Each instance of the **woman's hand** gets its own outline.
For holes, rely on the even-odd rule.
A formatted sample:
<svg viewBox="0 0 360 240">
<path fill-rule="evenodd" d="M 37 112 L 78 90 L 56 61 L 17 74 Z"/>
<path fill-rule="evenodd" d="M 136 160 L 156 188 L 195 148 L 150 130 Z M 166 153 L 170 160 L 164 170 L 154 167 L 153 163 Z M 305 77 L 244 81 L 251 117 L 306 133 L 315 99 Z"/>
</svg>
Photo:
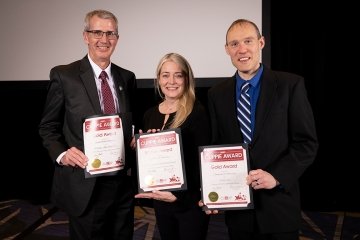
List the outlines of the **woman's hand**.
<svg viewBox="0 0 360 240">
<path fill-rule="evenodd" d="M 200 199 L 198 203 L 199 207 L 200 207 L 204 210 L 207 215 L 213 214 L 217 214 L 220 212 L 217 210 L 212 210 L 208 209 L 206 205 L 205 205 Z"/>
<path fill-rule="evenodd" d="M 174 202 L 177 200 L 176 196 L 175 196 L 170 192 L 166 191 L 162 191 L 154 190 L 155 191 L 144 193 L 140 193 L 135 195 L 135 198 L 145 198 L 152 199 L 160 201 L 169 202 Z"/>
<path fill-rule="evenodd" d="M 137 148 L 136 147 L 136 143 L 135 136 L 133 136 L 131 142 L 130 143 L 130 147 L 133 149 Z M 139 134 L 143 133 L 143 132 L 140 128 L 139 130 Z"/>
<path fill-rule="evenodd" d="M 130 143 L 130 147 L 133 149 L 137 148 L 136 147 L 136 145 L 135 136 L 133 136 L 131 141 Z M 161 129 L 151 129 L 147 130 L 147 133 L 155 133 L 161 131 Z M 139 130 L 139 134 L 142 134 L 143 132 L 140 128 Z"/>
</svg>

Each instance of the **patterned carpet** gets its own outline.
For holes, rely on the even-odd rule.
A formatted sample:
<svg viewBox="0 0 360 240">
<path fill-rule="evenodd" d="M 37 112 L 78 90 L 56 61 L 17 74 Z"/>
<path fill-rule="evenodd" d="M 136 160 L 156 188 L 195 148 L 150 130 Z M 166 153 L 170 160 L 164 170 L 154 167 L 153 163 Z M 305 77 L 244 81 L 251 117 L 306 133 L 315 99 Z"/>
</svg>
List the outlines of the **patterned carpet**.
<svg viewBox="0 0 360 240">
<path fill-rule="evenodd" d="M 0 202 L 0 239 L 7 240 L 25 239 L 30 240 L 68 240 L 67 218 L 65 214 L 50 205 L 33 205 L 25 201 L 19 200 L 12 200 Z M 338 212 L 312 212 L 304 211 L 302 215 L 303 224 L 301 230 L 301 240 L 320 239 L 348 240 L 355 239 L 360 239 L 360 213 Z M 148 207 L 136 207 L 135 216 L 134 240 L 160 240 L 159 234 L 157 230 L 153 209 Z M 227 234 L 224 222 L 223 214 L 212 216 L 209 227 L 208 240 L 227 240 Z"/>
</svg>

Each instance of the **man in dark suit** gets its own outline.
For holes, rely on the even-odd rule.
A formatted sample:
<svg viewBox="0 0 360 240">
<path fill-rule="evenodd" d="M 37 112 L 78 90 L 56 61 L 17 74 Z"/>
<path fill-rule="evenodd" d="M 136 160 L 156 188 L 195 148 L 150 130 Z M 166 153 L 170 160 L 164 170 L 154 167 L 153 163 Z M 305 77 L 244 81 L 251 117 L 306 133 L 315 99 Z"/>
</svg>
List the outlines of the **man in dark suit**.
<svg viewBox="0 0 360 240">
<path fill-rule="evenodd" d="M 95 10 L 88 13 L 85 18 L 85 26 L 83 34 L 84 41 L 88 46 L 88 54 L 82 59 L 66 65 L 57 66 L 51 69 L 47 97 L 42 118 L 39 127 L 39 133 L 43 140 L 43 143 L 55 165 L 51 199 L 53 203 L 68 214 L 70 238 L 78 240 L 101 239 L 132 239 L 134 223 L 134 191 L 130 177 L 127 173 L 132 160 L 130 145 L 131 137 L 132 113 L 131 115 L 133 93 L 136 88 L 136 79 L 134 73 L 111 63 L 110 58 L 118 42 L 118 25 L 117 18 L 110 12 L 103 10 Z M 105 81 L 110 85 L 113 111 L 106 114 L 118 114 L 122 121 L 122 128 L 124 137 L 125 159 L 125 166 L 121 170 L 114 172 L 112 176 L 99 176 L 86 178 L 84 169 L 90 163 L 84 152 L 83 122 L 85 118 L 92 116 L 101 116 L 104 112 L 105 99 L 102 95 L 100 75 L 102 71 L 106 72 L 108 77 Z"/>
<path fill-rule="evenodd" d="M 260 57 L 265 41 L 258 28 L 253 22 L 243 19 L 239 19 L 232 23 L 227 32 L 225 49 L 237 71 L 233 77 L 218 84 L 208 91 L 209 110 L 212 122 L 213 144 L 226 144 L 243 143 L 245 138 L 240 130 L 242 124 L 237 115 L 237 108 L 240 108 L 238 100 L 241 94 L 241 87 L 246 81 L 250 83 L 249 96 L 250 94 L 251 115 L 250 119 L 251 125 L 249 133 L 251 139 L 248 144 L 251 169 L 246 179 L 247 183 L 253 189 L 254 209 L 225 211 L 225 218 L 231 240 L 260 239 L 294 240 L 299 238 L 299 232 L 301 217 L 301 211 L 298 180 L 307 167 L 314 161 L 318 147 L 315 125 L 312 110 L 308 101 L 303 78 L 294 74 L 271 70 L 260 63 Z"/>
</svg>

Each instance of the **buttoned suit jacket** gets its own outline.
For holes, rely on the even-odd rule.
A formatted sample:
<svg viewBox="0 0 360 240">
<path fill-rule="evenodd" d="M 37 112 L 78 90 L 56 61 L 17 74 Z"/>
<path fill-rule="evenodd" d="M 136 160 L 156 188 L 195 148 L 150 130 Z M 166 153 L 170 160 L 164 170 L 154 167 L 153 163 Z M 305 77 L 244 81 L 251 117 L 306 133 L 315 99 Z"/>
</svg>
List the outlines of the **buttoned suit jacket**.
<svg viewBox="0 0 360 240">
<path fill-rule="evenodd" d="M 102 114 L 101 107 L 93 71 L 87 56 L 84 58 L 67 65 L 62 65 L 54 67 L 50 72 L 50 80 L 48 88 L 48 94 L 39 128 L 39 133 L 43 140 L 43 143 L 55 165 L 51 197 L 52 202 L 57 206 L 72 215 L 77 216 L 81 215 L 85 210 L 88 204 L 94 188 L 95 182 L 97 178 L 85 178 L 84 169 L 76 167 L 62 166 L 54 162 L 58 156 L 72 146 L 84 151 L 83 134 L 83 122 L 86 117 L 98 115 Z M 118 98 L 118 102 L 123 125 L 124 139 L 126 149 L 125 158 L 126 169 L 128 167 L 131 159 L 127 157 L 130 151 L 127 147 L 131 141 L 132 109 L 133 98 L 136 87 L 136 81 L 135 74 L 112 63 L 111 70 Z"/>
<path fill-rule="evenodd" d="M 226 218 L 227 225 L 247 231 L 253 230 L 252 222 L 256 221 L 259 231 L 264 233 L 275 232 L 281 232 L 297 230 L 300 226 L 301 211 L 298 180 L 304 171 L 315 160 L 318 144 L 313 114 L 304 85 L 304 79 L 300 76 L 289 73 L 273 71 L 265 67 L 260 79 L 261 83 L 260 93 L 256 109 L 255 129 L 252 142 L 249 146 L 250 164 L 250 169 L 262 169 L 270 173 L 281 183 L 280 187 L 269 190 L 253 190 L 254 204 L 254 210 L 226 211 Z M 211 119 L 213 138 L 213 144 L 229 144 L 242 143 L 243 139 L 236 113 L 236 80 L 235 75 L 213 87 L 208 92 L 208 102 Z"/>
</svg>

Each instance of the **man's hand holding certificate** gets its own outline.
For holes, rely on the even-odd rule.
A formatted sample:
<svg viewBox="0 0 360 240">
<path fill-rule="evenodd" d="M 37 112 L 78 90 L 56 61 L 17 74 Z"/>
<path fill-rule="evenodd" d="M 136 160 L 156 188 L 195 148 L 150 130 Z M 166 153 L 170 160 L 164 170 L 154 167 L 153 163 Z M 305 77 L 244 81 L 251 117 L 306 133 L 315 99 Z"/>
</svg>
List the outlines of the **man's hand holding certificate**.
<svg viewBox="0 0 360 240">
<path fill-rule="evenodd" d="M 221 209 L 225 210 L 253 208 L 252 193 L 250 188 L 246 183 L 246 178 L 249 169 L 248 164 L 248 153 L 247 148 L 242 145 L 216 145 L 212 146 L 207 146 L 199 147 L 202 187 L 202 200 L 208 209 Z"/>
</svg>

